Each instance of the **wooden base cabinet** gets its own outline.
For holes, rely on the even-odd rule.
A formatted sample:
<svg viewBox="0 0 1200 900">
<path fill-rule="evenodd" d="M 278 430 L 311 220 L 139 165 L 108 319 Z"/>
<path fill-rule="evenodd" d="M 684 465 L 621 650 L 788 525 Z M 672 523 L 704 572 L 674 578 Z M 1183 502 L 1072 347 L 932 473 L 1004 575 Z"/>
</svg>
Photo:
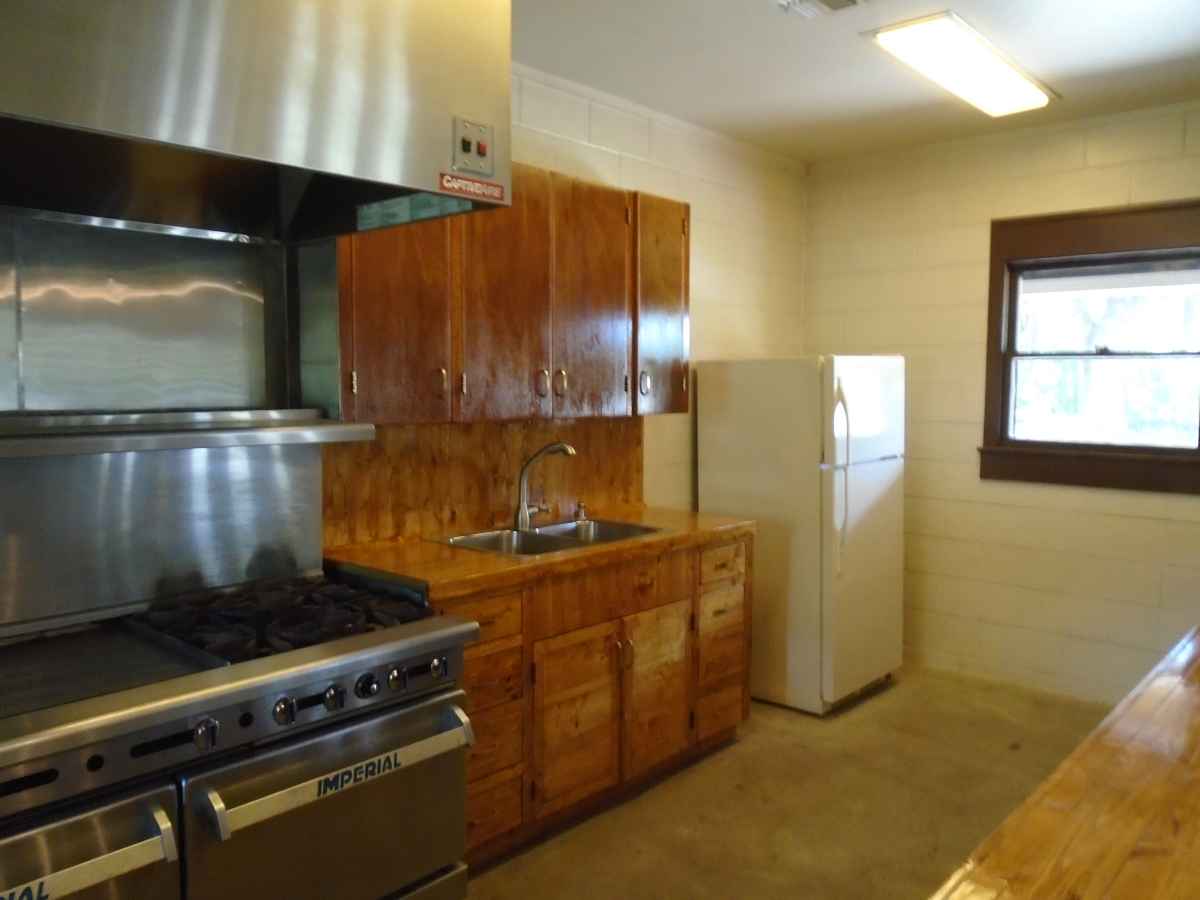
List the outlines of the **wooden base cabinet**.
<svg viewBox="0 0 1200 900">
<path fill-rule="evenodd" d="M 468 849 L 511 847 L 651 776 L 731 735 L 748 712 L 749 540 L 706 548 L 680 550 L 564 575 L 547 575 L 522 591 L 477 595 L 449 603 L 445 611 L 480 620 L 482 643 L 467 649 L 463 679 L 477 740 L 468 760 Z"/>
<path fill-rule="evenodd" d="M 700 589 L 697 605 L 697 695 L 695 717 L 697 740 L 701 741 L 737 725 L 748 712 L 748 667 L 750 643 L 748 593 L 747 589 L 748 553 L 747 543 L 740 542 L 707 549 L 700 554 Z"/>
<path fill-rule="evenodd" d="M 532 791 L 534 815 L 540 819 L 617 784 L 620 779 L 620 683 L 618 665 L 619 622 L 609 622 L 538 642 L 534 646 L 534 787 Z"/>
<path fill-rule="evenodd" d="M 626 665 L 623 671 L 624 776 L 626 780 L 637 778 L 685 752 L 692 742 L 690 625 L 692 614 L 690 601 L 682 600 L 622 619 L 623 647 Z"/>
<path fill-rule="evenodd" d="M 467 847 L 478 846 L 519 828 L 523 824 L 529 712 L 526 689 L 526 665 L 523 631 L 524 594 L 520 591 L 477 597 L 454 605 L 453 613 L 480 622 L 480 642 L 466 649 L 462 680 L 476 739 L 467 760 Z"/>
</svg>

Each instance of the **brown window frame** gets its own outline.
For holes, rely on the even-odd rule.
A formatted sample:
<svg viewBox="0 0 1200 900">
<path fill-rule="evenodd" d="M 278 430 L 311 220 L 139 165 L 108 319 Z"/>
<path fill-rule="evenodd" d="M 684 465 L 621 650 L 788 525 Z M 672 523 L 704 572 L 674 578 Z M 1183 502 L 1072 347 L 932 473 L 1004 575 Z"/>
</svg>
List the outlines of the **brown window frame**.
<svg viewBox="0 0 1200 900">
<path fill-rule="evenodd" d="M 1177 493 L 1200 494 L 1200 450 L 1013 440 L 1008 435 L 1011 364 L 1018 274 L 1025 269 L 1042 266 L 1118 262 L 1200 251 L 1200 201 L 992 221 L 983 443 L 980 452 L 980 478 L 987 479 Z"/>
</svg>

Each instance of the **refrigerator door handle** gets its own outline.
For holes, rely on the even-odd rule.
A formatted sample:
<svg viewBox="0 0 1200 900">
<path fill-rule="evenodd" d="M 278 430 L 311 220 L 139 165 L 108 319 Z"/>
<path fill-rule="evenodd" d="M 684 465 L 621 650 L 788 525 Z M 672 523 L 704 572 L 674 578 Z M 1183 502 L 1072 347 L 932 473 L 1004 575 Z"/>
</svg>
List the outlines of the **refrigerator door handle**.
<svg viewBox="0 0 1200 900">
<path fill-rule="evenodd" d="M 838 527 L 838 538 L 834 556 L 834 564 L 835 576 L 840 576 L 842 571 L 842 560 L 844 555 L 849 514 L 849 470 L 851 463 L 851 429 L 849 405 L 840 379 L 837 379 L 835 389 L 833 414 L 836 418 L 837 406 L 842 406 L 846 421 L 846 454 L 845 463 L 841 466 L 834 466 L 841 469 L 843 480 L 843 504 L 841 520 Z M 836 465 L 836 427 L 834 433 L 834 461 Z"/>
</svg>

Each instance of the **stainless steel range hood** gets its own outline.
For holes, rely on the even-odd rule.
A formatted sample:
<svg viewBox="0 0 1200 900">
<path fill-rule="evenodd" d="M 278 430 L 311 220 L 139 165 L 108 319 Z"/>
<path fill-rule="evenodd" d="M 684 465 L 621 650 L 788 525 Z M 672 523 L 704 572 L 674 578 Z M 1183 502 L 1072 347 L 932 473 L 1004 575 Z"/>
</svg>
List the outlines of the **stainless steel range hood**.
<svg viewBox="0 0 1200 900">
<path fill-rule="evenodd" d="M 195 231 L 297 241 L 510 202 L 510 0 L 6 0 L 0 13 L 5 38 L 0 71 L 0 205 Z"/>
</svg>

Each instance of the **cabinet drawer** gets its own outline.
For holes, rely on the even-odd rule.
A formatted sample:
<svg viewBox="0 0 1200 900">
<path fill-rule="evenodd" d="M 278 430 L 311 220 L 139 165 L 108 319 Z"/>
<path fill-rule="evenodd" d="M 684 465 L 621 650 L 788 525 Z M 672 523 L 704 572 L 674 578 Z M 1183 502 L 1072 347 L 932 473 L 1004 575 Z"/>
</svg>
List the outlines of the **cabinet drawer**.
<svg viewBox="0 0 1200 900">
<path fill-rule="evenodd" d="M 698 631 L 699 684 L 704 685 L 745 669 L 746 637 L 745 626 L 745 589 L 743 583 L 704 592 L 700 597 Z"/>
<path fill-rule="evenodd" d="M 523 695 L 523 648 L 522 639 L 520 635 L 487 645 L 470 647 L 465 652 L 463 682 L 472 712 L 479 712 L 503 703 L 520 699 Z"/>
<path fill-rule="evenodd" d="M 523 785 L 522 768 L 518 766 L 495 774 L 488 778 L 469 784 L 467 791 L 467 848 L 472 849 L 499 835 L 517 828 L 523 822 Z"/>
<path fill-rule="evenodd" d="M 519 634 L 522 628 L 522 593 L 517 592 L 508 594 L 492 595 L 452 602 L 445 607 L 443 611 L 449 614 L 478 621 L 480 628 L 479 643 Z"/>
<path fill-rule="evenodd" d="M 698 683 L 703 686 L 730 675 L 745 671 L 745 633 L 739 629 L 722 631 L 701 639 L 699 647 L 699 670 Z"/>
<path fill-rule="evenodd" d="M 733 628 L 743 630 L 745 611 L 745 589 L 743 584 L 735 584 L 706 591 L 701 596 L 699 606 L 699 616 L 698 629 L 701 635 Z"/>
<path fill-rule="evenodd" d="M 697 740 L 702 741 L 714 735 L 737 726 L 742 721 L 744 698 L 744 687 L 739 681 L 699 697 L 696 706 L 696 730 Z"/>
<path fill-rule="evenodd" d="M 746 548 L 743 542 L 707 549 L 701 552 L 700 577 L 701 584 L 709 584 L 727 579 L 739 578 L 745 575 L 746 561 Z"/>
<path fill-rule="evenodd" d="M 524 753 L 524 729 L 523 702 L 515 701 L 472 714 L 471 719 L 477 741 L 468 754 L 467 775 L 468 781 L 475 781 L 522 762 Z"/>
</svg>

